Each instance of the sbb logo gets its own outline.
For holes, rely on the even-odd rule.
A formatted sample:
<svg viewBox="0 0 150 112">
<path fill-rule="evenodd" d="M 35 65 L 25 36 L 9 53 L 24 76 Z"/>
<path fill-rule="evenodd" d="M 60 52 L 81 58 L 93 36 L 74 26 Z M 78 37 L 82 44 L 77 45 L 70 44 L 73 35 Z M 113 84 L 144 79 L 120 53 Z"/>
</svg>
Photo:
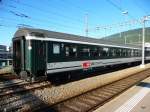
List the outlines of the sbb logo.
<svg viewBox="0 0 150 112">
<path fill-rule="evenodd" d="M 91 66 L 91 62 L 89 61 L 84 62 L 82 64 L 82 68 L 85 69 L 89 69 Z"/>
</svg>

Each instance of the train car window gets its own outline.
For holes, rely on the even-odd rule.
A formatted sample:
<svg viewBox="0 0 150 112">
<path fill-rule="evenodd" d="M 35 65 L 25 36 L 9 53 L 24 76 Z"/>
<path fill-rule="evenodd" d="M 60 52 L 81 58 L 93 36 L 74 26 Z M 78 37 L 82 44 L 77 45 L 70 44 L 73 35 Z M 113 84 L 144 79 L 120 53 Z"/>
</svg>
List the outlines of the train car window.
<svg viewBox="0 0 150 112">
<path fill-rule="evenodd" d="M 111 56 L 115 57 L 116 55 L 116 49 L 114 48 L 112 48 L 110 52 L 111 54 Z"/>
<path fill-rule="evenodd" d="M 142 51 L 138 50 L 139 56 L 141 56 L 141 52 Z"/>
<path fill-rule="evenodd" d="M 137 56 L 137 50 L 135 50 L 134 54 L 135 52 L 135 56 Z"/>
<path fill-rule="evenodd" d="M 107 55 L 110 56 L 112 56 L 112 48 L 109 48 L 108 53 Z"/>
<path fill-rule="evenodd" d="M 82 51 L 85 52 L 89 52 L 91 50 L 88 48 L 83 48 Z"/>
<path fill-rule="evenodd" d="M 103 56 L 108 56 L 108 54 L 109 48 L 104 47 L 102 53 Z"/>
<path fill-rule="evenodd" d="M 137 56 L 137 50 L 135 50 L 135 56 Z"/>
<path fill-rule="evenodd" d="M 133 54 L 135 58 L 136 55 L 136 51 L 134 49 Z"/>
<path fill-rule="evenodd" d="M 139 56 L 139 53 L 137 49 L 136 52 L 136 56 Z"/>
<path fill-rule="evenodd" d="M 127 49 L 125 49 L 125 55 L 127 58 L 128 54 Z"/>
<path fill-rule="evenodd" d="M 70 48 L 69 52 L 71 53 L 69 53 L 71 57 L 76 57 L 77 55 L 77 48 L 75 47 L 70 47 Z"/>
<path fill-rule="evenodd" d="M 134 57 L 136 57 L 136 50 L 134 50 Z"/>
<path fill-rule="evenodd" d="M 99 55 L 99 53 L 98 48 L 95 48 L 90 50 L 90 55 L 94 57 L 98 57 Z"/>
<path fill-rule="evenodd" d="M 142 56 L 142 53 L 140 49 L 139 52 L 139 56 Z"/>
<path fill-rule="evenodd" d="M 69 47 L 67 45 L 65 48 L 65 52 L 66 56 L 69 56 Z"/>
<path fill-rule="evenodd" d="M 99 57 L 102 56 L 102 50 L 103 49 L 99 48 L 98 53 Z"/>
<path fill-rule="evenodd" d="M 137 49 L 137 51 L 137 57 L 139 54 Z"/>
<path fill-rule="evenodd" d="M 117 48 L 116 51 L 117 56 L 122 56 L 121 53 L 122 55 L 122 50 Z"/>
<path fill-rule="evenodd" d="M 77 57 L 77 47 L 75 46 L 66 46 L 65 49 L 65 55 L 68 56 L 73 57 Z"/>
<path fill-rule="evenodd" d="M 138 51 L 136 50 L 134 50 L 134 55 L 135 57 L 138 56 Z"/>
<path fill-rule="evenodd" d="M 142 56 L 142 50 L 139 50 L 139 55 Z"/>
<path fill-rule="evenodd" d="M 58 44 L 53 44 L 53 54 L 60 54 L 60 45 Z"/>
<path fill-rule="evenodd" d="M 127 51 L 127 56 L 130 57 L 131 55 L 131 50 L 129 48 Z"/>
<path fill-rule="evenodd" d="M 134 50 L 132 48 L 131 53 L 131 57 L 135 56 L 134 55 Z"/>
<path fill-rule="evenodd" d="M 138 56 L 140 56 L 140 53 L 138 49 L 137 54 L 138 52 Z"/>
<path fill-rule="evenodd" d="M 90 55 L 90 48 L 82 48 L 80 52 L 81 57 L 89 57 Z"/>
<path fill-rule="evenodd" d="M 123 49 L 122 52 L 123 56 L 126 56 L 126 49 Z"/>
<path fill-rule="evenodd" d="M 77 52 L 77 48 L 73 47 L 75 48 L 72 48 L 73 52 Z"/>
<path fill-rule="evenodd" d="M 119 49 L 116 48 L 116 56 L 119 56 Z"/>
<path fill-rule="evenodd" d="M 120 56 L 123 57 L 125 55 L 123 53 L 123 49 L 120 49 Z"/>
<path fill-rule="evenodd" d="M 147 55 L 148 56 L 150 56 L 150 51 L 146 51 L 148 52 Z"/>
</svg>

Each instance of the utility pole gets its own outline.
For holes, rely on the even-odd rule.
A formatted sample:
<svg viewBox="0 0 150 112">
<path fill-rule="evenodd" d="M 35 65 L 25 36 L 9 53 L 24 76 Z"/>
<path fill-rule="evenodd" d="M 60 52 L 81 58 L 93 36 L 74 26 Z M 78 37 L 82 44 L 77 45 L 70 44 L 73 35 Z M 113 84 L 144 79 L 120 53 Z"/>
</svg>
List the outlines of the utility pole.
<svg viewBox="0 0 150 112">
<path fill-rule="evenodd" d="M 143 26 L 142 35 L 143 33 L 142 38 L 142 59 L 141 68 L 144 68 L 145 66 L 145 59 L 144 61 L 145 55 L 145 16 L 142 21 Z"/>
<path fill-rule="evenodd" d="M 125 19 L 127 17 L 128 13 L 128 11 L 125 11 L 121 13 L 125 15 Z M 125 30 L 124 33 L 124 43 L 126 44 L 127 43 L 127 39 L 125 34 Z M 125 20 L 126 22 L 126 19 Z M 125 26 L 126 26 L 126 25 L 125 24 Z"/>
<path fill-rule="evenodd" d="M 88 37 L 88 31 L 89 33 L 88 28 L 88 13 L 86 13 L 85 18 L 85 36 Z"/>
<path fill-rule="evenodd" d="M 143 27 L 142 34 L 142 62 L 140 66 L 142 68 L 146 67 L 145 66 L 145 22 L 149 20 L 150 16 L 144 16 L 142 20 Z"/>
</svg>

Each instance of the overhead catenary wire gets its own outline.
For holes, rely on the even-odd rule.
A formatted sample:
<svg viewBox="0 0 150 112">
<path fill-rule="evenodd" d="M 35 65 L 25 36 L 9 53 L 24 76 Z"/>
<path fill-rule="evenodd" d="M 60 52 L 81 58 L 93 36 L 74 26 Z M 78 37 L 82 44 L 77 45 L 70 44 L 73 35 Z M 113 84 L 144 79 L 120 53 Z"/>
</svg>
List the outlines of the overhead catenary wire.
<svg viewBox="0 0 150 112">
<path fill-rule="evenodd" d="M 115 24 L 109 24 L 109 25 L 101 25 L 94 28 L 93 29 L 95 29 L 96 31 L 101 31 L 104 30 L 104 37 L 106 37 L 106 30 L 111 30 L 112 28 L 119 28 L 120 31 L 119 32 L 120 32 L 120 36 L 121 36 L 121 32 L 123 32 L 122 29 L 123 26 L 129 26 L 129 25 L 137 25 L 137 24 L 141 24 L 141 21 L 142 21 L 141 18 L 140 19 L 132 19 L 132 20 L 124 21 L 125 22 L 115 23 Z M 110 28 L 111 28 L 111 29 Z M 110 31 L 109 31 L 110 32 Z"/>
<path fill-rule="evenodd" d="M 70 28 L 77 29 L 77 28 L 80 29 L 79 27 L 66 25 L 56 22 L 55 22 L 51 20 L 44 20 L 37 18 L 32 17 L 27 15 L 28 14 L 21 13 L 17 11 L 17 12 L 12 10 L 6 9 L 7 8 L 3 9 L 5 8 L 2 9 L 8 13 L 10 13 L 14 15 L 15 16 L 27 19 L 31 21 L 37 21 L 39 24 L 39 22 L 42 23 L 50 23 L 56 26 L 56 25 L 60 27 L 62 27 L 68 29 Z M 1 9 L 1 11 L 2 11 L 2 10 Z M 16 19 L 16 21 L 17 21 L 17 20 Z"/>
<path fill-rule="evenodd" d="M 57 0 L 60 3 L 60 6 L 64 6 L 65 5 L 65 7 L 58 7 L 61 8 L 61 12 L 63 8 L 65 10 L 67 9 L 67 7 L 69 8 L 68 10 L 72 10 L 73 9 L 77 10 L 78 9 L 78 13 L 80 13 L 81 15 L 84 15 L 85 14 L 85 12 L 89 12 L 89 11 L 82 10 L 83 8 L 82 7 L 76 6 L 76 4 L 72 4 L 71 1 L 67 1 L 67 3 L 68 5 L 66 5 L 66 3 L 64 3 L 64 1 L 61 0 Z M 55 10 L 58 10 L 58 8 L 52 5 L 49 0 L 46 0 L 48 2 L 44 4 L 48 6 L 51 5 L 51 7 L 53 7 Z M 84 22 L 80 19 L 81 22 Z M 45 0 L 44 0 L 45 1 Z M 69 4 L 68 3 L 69 3 Z M 60 10 L 60 9 L 59 9 Z M 79 19 L 78 20 L 79 20 Z"/>
<path fill-rule="evenodd" d="M 11 0 L 13 2 L 17 4 L 19 4 L 23 6 L 24 6 L 34 9 L 36 11 L 42 12 L 41 16 L 43 14 L 44 14 L 48 15 L 49 17 L 51 12 L 52 14 L 52 16 L 56 16 L 60 18 L 62 18 L 64 19 L 60 21 L 68 22 L 69 21 L 67 20 L 72 21 L 68 23 L 72 24 L 72 26 L 77 25 L 73 23 L 76 22 L 74 23 L 78 23 L 83 26 L 84 22 L 84 19 L 80 20 L 82 19 L 75 19 L 75 18 L 63 15 L 62 16 L 62 12 L 61 14 L 55 11 L 49 10 L 51 11 L 47 10 L 46 10 L 40 7 L 33 6 L 33 5 L 22 2 L 21 1 Z M 86 10 L 82 11 L 80 6 L 78 6 L 72 4 L 71 7 L 74 7 L 79 8 L 80 7 L 80 11 L 83 12 L 83 16 L 86 14 L 84 13 L 90 12 Z M 43 2 L 45 7 L 46 5 L 49 6 L 48 3 L 50 2 L 47 3 L 46 4 L 44 0 Z M 57 8 L 52 6 L 54 8 L 58 10 Z M 63 3 L 65 2 L 60 1 Z M 71 1 L 68 2 L 71 3 Z"/>
<path fill-rule="evenodd" d="M 138 2 L 134 2 L 135 6 L 138 7 L 141 11 L 145 13 L 145 15 L 148 15 L 149 14 L 147 10 L 146 10 L 142 7 L 141 6 Z"/>
<path fill-rule="evenodd" d="M 112 27 L 110 28 L 115 27 L 113 28 L 120 26 L 121 25 L 122 26 L 126 26 L 130 25 L 139 24 L 141 21 L 141 19 L 134 19 L 126 21 L 113 24 L 105 25 L 97 26 L 96 29 L 98 30 L 102 28 L 102 29 L 105 28 L 109 28 Z"/>
<path fill-rule="evenodd" d="M 109 4 L 113 6 L 117 9 L 122 13 L 125 11 L 124 9 L 110 0 L 106 0 Z M 134 19 L 134 15 L 133 17 L 128 11 L 128 16 L 133 19 Z"/>
<path fill-rule="evenodd" d="M 2 23 L 4 24 L 0 24 L 0 27 L 11 28 L 9 27 L 14 28 L 20 28 L 24 27 L 37 28 L 42 28 L 37 26 L 36 27 L 33 25 L 24 24 L 20 23 L 16 23 L 13 21 L 9 20 L 11 19 L 7 20 L 10 21 L 12 22 L 9 22 L 9 25 L 7 21 L 7 24 Z M 52 31 L 56 31 L 50 28 L 45 28 Z M 58 31 L 60 31 L 59 29 Z M 65 33 L 65 32 L 64 31 L 64 33 Z M 67 32 L 66 31 L 66 33 L 67 33 Z"/>
<path fill-rule="evenodd" d="M 67 27 L 75 29 L 81 29 L 77 26 L 75 26 L 75 24 L 71 23 L 74 25 L 70 26 L 65 24 L 65 25 L 61 23 L 55 22 L 54 23 L 54 19 L 48 20 L 44 20 L 37 18 L 39 19 L 35 18 L 34 19 L 35 20 L 43 22 L 45 21 L 49 23 L 52 23 L 59 26 Z M 25 18 L 25 15 L 27 19 L 27 15 L 22 13 L 21 11 L 19 14 L 15 11 L 11 12 L 13 11 L 10 12 L 15 14 L 14 15 L 19 16 L 24 16 Z M 41 11 L 43 14 L 43 11 L 39 9 L 38 11 Z M 33 19 L 33 18 L 34 17 L 30 18 L 31 19 Z M 29 7 L 31 8 L 30 4 Z M 64 23 L 66 23 L 65 21 Z M 19 3 L 20 3 L 20 2 L 19 1 Z M 26 3 L 26 5 L 27 5 L 27 4 Z M 32 8 L 33 8 L 33 7 L 32 6 Z M 35 10 L 36 10 L 36 9 L 35 8 Z M 17 13 L 15 13 L 15 12 L 16 12 Z M 41 15 L 42 15 L 42 14 L 41 13 Z M 44 17 L 44 16 L 43 15 L 43 17 Z M 29 17 L 28 16 L 28 18 L 29 18 Z M 61 19 L 61 21 L 62 21 L 62 20 Z M 67 22 L 68 22 L 68 21 L 67 20 Z"/>
<path fill-rule="evenodd" d="M 90 18 L 91 17 L 97 18 L 97 15 L 96 15 L 92 13 L 89 13 L 92 11 L 86 8 L 81 7 L 79 4 L 76 4 L 71 1 L 72 0 L 67 0 L 67 3 L 70 5 L 67 5 L 69 7 L 79 11 L 82 13 L 82 16 L 85 16 L 85 14 L 88 14 Z M 62 0 L 56 0 L 58 1 L 65 5 L 66 5 L 65 2 Z M 94 24 L 93 24 L 90 22 L 89 22 L 91 27 L 91 25 L 94 26 L 96 25 Z M 86 5 L 86 0 L 85 3 Z M 47 1 L 48 1 L 49 0 L 47 0 Z"/>
<path fill-rule="evenodd" d="M 55 12 L 57 11 L 47 10 L 40 7 L 36 7 L 30 4 L 25 3 L 21 1 L 11 0 L 9 0 L 17 4 L 19 4 L 23 6 L 31 8 L 40 12 L 44 13 L 48 15 L 53 14 L 53 16 L 58 16 L 56 17 L 62 18 L 68 20 L 72 21 L 70 22 L 75 22 L 80 23 L 78 22 L 83 22 L 83 21 L 79 19 L 75 19 L 75 18 L 64 15 L 61 13 Z"/>
<path fill-rule="evenodd" d="M 3 23 L 1 23 L 0 22 L 1 26 L 7 27 L 6 26 L 16 27 L 21 26 L 25 25 L 23 26 L 27 26 L 34 27 L 32 26 L 27 24 L 23 24 L 17 21 L 17 19 L 12 18 L 10 18 L 6 17 L 8 18 L 2 17 L 1 16 L 1 20 L 3 20 Z M 5 23 L 6 20 L 7 23 Z M 11 23 L 11 24 L 10 25 L 10 23 Z M 13 25 L 12 26 L 12 24 L 13 24 Z"/>
<path fill-rule="evenodd" d="M 54 28 L 53 28 L 49 25 L 45 25 L 38 23 L 34 22 L 33 25 L 31 25 L 20 22 L 17 22 L 16 19 L 12 18 L 8 18 L 7 16 L 7 18 L 1 17 L 3 19 L 8 22 L 4 25 L 8 25 L 6 24 L 11 23 L 15 24 L 15 26 L 19 26 L 18 25 L 20 26 L 22 24 L 23 26 L 23 23 L 25 27 L 25 24 L 26 26 L 37 27 L 41 26 L 46 27 L 50 30 L 54 30 Z M 70 29 L 70 28 L 63 26 L 65 27 L 61 26 L 61 31 L 63 27 L 63 29 L 69 29 Z M 4 24 L 4 21 L 3 22 Z M 58 30 L 59 30 L 59 29 L 58 28 Z"/>
<path fill-rule="evenodd" d="M 2 18 L 6 20 L 5 21 L 7 21 L 5 25 L 4 21 L 3 22 L 2 28 L 3 27 L 7 28 L 5 27 L 9 28 L 9 26 L 15 28 L 25 27 L 28 26 L 33 28 L 42 28 L 42 27 L 48 30 L 55 31 L 56 31 L 55 28 L 47 25 L 48 26 L 43 25 L 41 26 L 41 25 L 36 23 L 36 24 L 31 25 L 27 24 L 23 24 L 20 22 L 18 23 L 14 20 L 16 19 L 8 18 Z M 65 33 L 73 33 L 71 32 L 61 30 L 63 29 L 61 28 L 62 29 L 58 29 L 56 30 L 61 32 L 62 31 Z M 71 28 L 65 27 L 62 28 L 65 29 L 69 29 Z M 78 34 L 81 35 L 83 34 Z M 10 23 L 10 21 L 11 21 L 11 22 Z M 36 25 L 36 26 L 35 27 L 35 25 Z M 40 26 L 40 27 L 39 27 L 39 26 Z"/>
<path fill-rule="evenodd" d="M 84 14 L 86 13 L 84 12 L 89 12 L 89 10 L 85 9 L 84 9 L 78 5 L 73 3 L 72 2 L 68 0 L 67 3 L 71 4 L 67 6 L 70 6 L 72 8 L 77 9 L 81 10 L 79 11 L 82 12 Z M 65 6 L 65 3 L 61 0 L 57 0 L 60 2 L 64 4 Z"/>
<path fill-rule="evenodd" d="M 19 28 L 15 25 L 13 25 L 7 24 L 9 25 L 0 24 L 0 27 L 11 28 L 9 27 L 15 28 Z"/>
<path fill-rule="evenodd" d="M 50 15 L 51 11 L 49 13 L 48 11 L 50 10 L 43 11 L 46 9 L 41 8 L 38 7 L 33 5 L 34 4 L 25 3 L 24 1 L 18 0 L 9 0 L 14 2 L 12 3 L 15 3 L 15 5 L 14 4 L 11 6 L 10 6 L 6 4 L 4 4 L 11 8 L 12 8 L 16 9 L 9 12 L 11 13 L 15 16 L 22 18 L 25 20 L 29 20 L 34 22 L 35 21 L 37 23 L 46 23 L 47 21 L 48 25 L 50 23 L 51 25 L 51 23 L 57 26 L 64 27 L 64 28 L 67 27 L 67 29 L 72 28 L 77 28 L 75 29 L 79 28 L 78 29 L 80 28 L 75 26 L 77 25 L 72 25 L 70 26 L 66 24 L 65 25 L 58 22 L 54 22 L 53 19 L 49 20 L 45 19 L 47 18 L 43 19 L 44 18 L 40 19 L 42 18 L 30 17 L 34 15 L 28 15 L 24 13 L 24 11 L 19 10 L 19 12 L 17 12 L 18 8 L 17 10 L 18 6 L 16 4 L 18 4 L 26 7 L 20 7 L 23 8 L 27 7 L 25 8 L 31 8 L 38 12 L 42 11 L 40 12 L 42 12 L 41 14 L 42 16 L 42 13 L 49 15 Z M 118 8 L 121 12 L 124 11 L 123 8 L 113 2 L 112 1 L 113 0 L 108 0 L 106 1 L 110 1 L 115 5 L 118 6 L 117 10 Z M 65 18 L 61 21 L 65 20 L 70 20 L 72 22 L 78 22 L 76 19 L 72 21 L 71 18 L 68 18 L 66 19 Z M 76 6 L 77 5 L 73 6 L 71 4 L 71 7 L 81 8 L 83 8 L 78 5 Z M 62 16 L 58 14 L 60 13 L 54 13 L 59 17 L 60 17 Z M 83 9 L 85 10 L 81 10 L 81 12 L 83 12 L 87 9 Z M 43 5 L 45 6 L 45 2 Z M 83 23 L 85 22 L 83 21 L 82 21 Z M 66 17 L 65 14 L 64 16 Z M 23 24 L 22 22 L 21 24 Z M 91 29 L 90 27 L 89 29 Z M 70 1 L 69 2 L 70 4 Z M 83 29 L 82 30 L 83 32 Z"/>
</svg>

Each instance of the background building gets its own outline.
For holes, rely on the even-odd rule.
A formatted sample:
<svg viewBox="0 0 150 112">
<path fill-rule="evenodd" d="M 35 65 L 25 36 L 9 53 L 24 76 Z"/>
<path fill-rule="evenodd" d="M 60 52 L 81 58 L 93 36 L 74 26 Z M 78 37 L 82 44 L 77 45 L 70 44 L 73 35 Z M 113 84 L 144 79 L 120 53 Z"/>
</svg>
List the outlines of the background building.
<svg viewBox="0 0 150 112">
<path fill-rule="evenodd" d="M 7 49 L 7 46 L 3 45 L 0 45 L 0 68 L 7 66 L 12 64 L 12 53 L 9 49 L 11 48 Z"/>
</svg>

